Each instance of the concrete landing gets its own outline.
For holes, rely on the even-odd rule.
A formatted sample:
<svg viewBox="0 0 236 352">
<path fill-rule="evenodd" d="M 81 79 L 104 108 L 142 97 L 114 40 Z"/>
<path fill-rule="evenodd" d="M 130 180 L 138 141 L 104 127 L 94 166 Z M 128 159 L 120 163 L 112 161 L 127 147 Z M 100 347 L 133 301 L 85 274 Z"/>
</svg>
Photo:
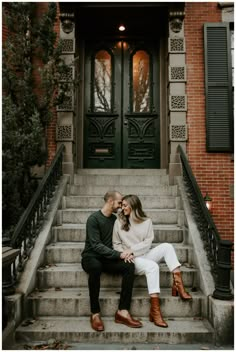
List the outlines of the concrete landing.
<svg viewBox="0 0 236 352">
<path fill-rule="evenodd" d="M 121 324 L 116 324 L 112 318 L 103 318 L 105 327 L 105 331 L 99 333 L 93 330 L 90 325 L 89 318 L 85 317 L 74 318 L 70 317 L 41 317 L 37 320 L 32 320 L 31 324 L 24 326 L 24 322 L 16 329 L 16 340 L 27 342 L 38 341 L 46 341 L 51 338 L 78 343 L 104 343 L 104 341 L 109 341 L 109 344 L 118 343 L 144 343 L 164 343 L 173 344 L 208 343 L 213 343 L 213 330 L 207 320 L 190 318 L 170 318 L 166 320 L 169 326 L 166 328 L 157 327 L 146 318 L 142 318 L 143 328 L 134 329 Z"/>
</svg>

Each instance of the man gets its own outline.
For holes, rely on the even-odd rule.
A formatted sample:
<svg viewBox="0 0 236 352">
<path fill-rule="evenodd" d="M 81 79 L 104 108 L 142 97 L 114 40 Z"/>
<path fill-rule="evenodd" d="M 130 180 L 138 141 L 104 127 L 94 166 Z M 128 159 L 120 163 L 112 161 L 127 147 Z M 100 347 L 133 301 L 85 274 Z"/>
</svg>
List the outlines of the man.
<svg viewBox="0 0 236 352">
<path fill-rule="evenodd" d="M 122 195 L 116 191 L 114 191 L 105 193 L 104 199 L 105 203 L 102 209 L 90 215 L 87 221 L 86 228 L 86 239 L 84 251 L 82 253 L 82 267 L 88 274 L 88 282 L 90 298 L 91 313 L 91 318 L 90 319 L 92 328 L 97 331 L 104 331 L 104 325 L 101 319 L 100 314 L 99 296 L 100 288 L 100 277 L 102 272 L 113 274 L 122 274 L 122 284 L 120 297 L 119 308 L 115 316 L 115 322 L 129 326 L 129 327 L 138 328 L 142 326 L 141 322 L 133 319 L 129 312 L 131 302 L 135 268 L 132 260 L 127 260 L 127 254 L 124 250 L 122 253 L 112 249 L 112 238 L 113 228 L 116 217 L 113 213 L 116 213 L 121 208 L 122 200 Z"/>
</svg>

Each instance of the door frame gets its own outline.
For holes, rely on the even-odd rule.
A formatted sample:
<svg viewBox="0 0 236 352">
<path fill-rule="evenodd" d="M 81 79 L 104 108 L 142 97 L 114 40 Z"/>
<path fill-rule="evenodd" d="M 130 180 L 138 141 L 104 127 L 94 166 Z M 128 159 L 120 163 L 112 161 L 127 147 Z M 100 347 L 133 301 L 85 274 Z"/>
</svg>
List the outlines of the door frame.
<svg viewBox="0 0 236 352">
<path fill-rule="evenodd" d="M 169 162 L 169 140 L 168 125 L 169 125 L 167 92 L 168 72 L 167 58 L 168 52 L 168 18 L 167 15 L 163 19 L 164 24 L 161 31 L 157 37 L 152 37 L 153 41 L 159 41 L 159 77 L 160 81 L 159 90 L 159 95 L 158 99 L 160 103 L 159 107 L 160 119 L 160 168 L 168 168 Z M 84 162 L 84 112 L 85 74 L 85 42 L 86 36 L 81 36 L 77 27 L 76 34 L 77 41 L 76 44 L 76 57 L 79 57 L 79 61 L 75 62 L 77 75 L 77 81 L 80 85 L 76 89 L 75 119 L 76 137 L 74 155 L 75 153 L 75 168 L 83 168 Z M 103 39 L 114 40 L 121 39 L 121 36 L 108 36 Z M 128 40 L 131 39 L 142 39 L 142 36 L 133 36 L 129 38 L 122 37 Z"/>
</svg>

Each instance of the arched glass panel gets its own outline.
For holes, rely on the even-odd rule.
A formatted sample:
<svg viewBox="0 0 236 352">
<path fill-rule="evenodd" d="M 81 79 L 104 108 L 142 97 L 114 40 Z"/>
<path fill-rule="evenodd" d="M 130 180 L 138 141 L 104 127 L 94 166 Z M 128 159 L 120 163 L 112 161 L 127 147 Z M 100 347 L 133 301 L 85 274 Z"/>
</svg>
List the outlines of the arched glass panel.
<svg viewBox="0 0 236 352">
<path fill-rule="evenodd" d="M 111 55 L 105 50 L 101 50 L 96 53 L 94 65 L 94 95 L 93 99 L 94 103 L 94 112 L 111 112 L 111 99 L 112 93 L 111 89 L 112 85 L 112 74 Z"/>
<path fill-rule="evenodd" d="M 133 112 L 150 112 L 150 58 L 146 51 L 142 50 L 138 50 L 133 56 L 132 63 L 132 78 L 133 80 L 132 84 L 133 90 L 132 96 L 133 94 Z"/>
</svg>

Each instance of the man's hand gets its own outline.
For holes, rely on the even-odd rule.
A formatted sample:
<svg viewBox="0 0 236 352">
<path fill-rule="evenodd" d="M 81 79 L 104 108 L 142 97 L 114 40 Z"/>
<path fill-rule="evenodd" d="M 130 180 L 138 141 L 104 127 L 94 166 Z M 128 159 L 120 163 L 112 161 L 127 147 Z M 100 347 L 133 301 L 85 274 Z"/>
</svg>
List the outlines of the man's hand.
<svg viewBox="0 0 236 352">
<path fill-rule="evenodd" d="M 132 254 L 132 250 L 131 249 L 127 249 L 123 251 L 120 256 L 121 259 L 125 259 L 127 257 Z"/>
<path fill-rule="evenodd" d="M 131 254 L 123 260 L 126 262 L 132 263 L 130 262 L 134 263 L 134 256 L 135 255 Z"/>
<path fill-rule="evenodd" d="M 124 259 L 125 262 L 133 262 L 134 257 L 133 253 L 131 249 L 127 249 L 125 250 L 120 254 L 120 258 L 123 259 Z"/>
</svg>

